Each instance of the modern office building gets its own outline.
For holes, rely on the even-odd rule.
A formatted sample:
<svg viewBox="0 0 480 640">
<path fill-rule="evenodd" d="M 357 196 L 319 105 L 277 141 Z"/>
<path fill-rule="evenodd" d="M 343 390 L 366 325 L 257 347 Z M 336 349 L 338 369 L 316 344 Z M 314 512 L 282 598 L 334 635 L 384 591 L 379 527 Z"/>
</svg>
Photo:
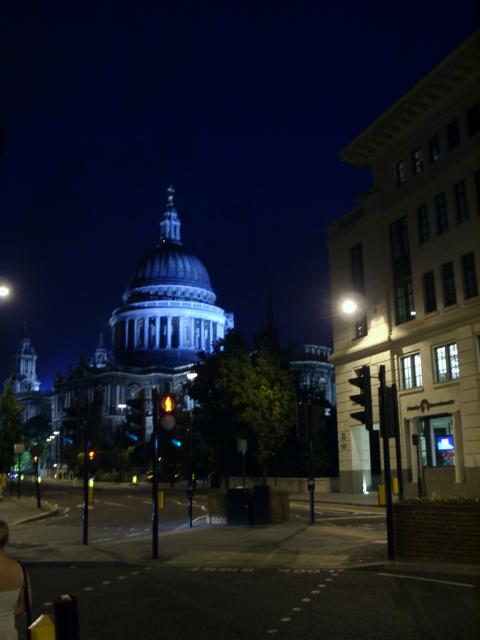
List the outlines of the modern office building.
<svg viewBox="0 0 480 640">
<path fill-rule="evenodd" d="M 328 238 L 334 323 L 334 352 L 331 359 L 336 369 L 340 480 L 341 492 L 366 491 L 377 483 L 381 467 L 378 425 L 377 377 L 379 364 L 386 367 L 387 384 L 397 384 L 402 461 L 406 494 L 417 495 L 419 476 L 424 482 L 427 493 L 480 495 L 480 35 L 478 30 L 342 150 L 340 160 L 357 167 L 369 167 L 374 187 L 358 198 L 357 206 L 330 226 Z M 370 433 L 349 415 L 357 409 L 348 396 L 357 392 L 348 381 L 363 364 L 371 366 L 375 429 Z M 393 464 L 395 468 L 394 441 L 390 439 Z"/>
</svg>

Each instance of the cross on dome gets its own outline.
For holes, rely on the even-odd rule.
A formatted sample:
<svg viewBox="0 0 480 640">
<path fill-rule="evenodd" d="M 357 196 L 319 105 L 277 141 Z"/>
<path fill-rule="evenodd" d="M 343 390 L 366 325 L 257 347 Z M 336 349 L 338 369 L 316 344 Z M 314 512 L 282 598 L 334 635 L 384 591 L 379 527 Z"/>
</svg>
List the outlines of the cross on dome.
<svg viewBox="0 0 480 640">
<path fill-rule="evenodd" d="M 181 224 L 173 201 L 175 192 L 174 186 L 170 185 L 167 189 L 167 205 L 163 219 L 160 223 L 160 243 L 170 242 L 176 244 L 182 244 L 181 240 L 180 231 Z"/>
</svg>

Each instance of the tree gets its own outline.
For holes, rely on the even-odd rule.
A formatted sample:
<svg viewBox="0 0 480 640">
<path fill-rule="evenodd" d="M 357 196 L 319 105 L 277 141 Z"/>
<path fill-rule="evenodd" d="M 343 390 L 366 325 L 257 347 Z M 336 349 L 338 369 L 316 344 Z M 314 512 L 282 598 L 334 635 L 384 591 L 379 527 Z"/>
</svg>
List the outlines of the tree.
<svg viewBox="0 0 480 640">
<path fill-rule="evenodd" d="M 198 375 L 190 389 L 191 396 L 201 404 L 201 410 L 195 413 L 213 453 L 212 459 L 214 471 L 227 475 L 231 471 L 236 438 L 245 438 L 255 444 L 258 460 L 265 478 L 268 461 L 286 439 L 289 429 L 294 422 L 296 402 L 294 388 L 287 372 L 281 367 L 279 358 L 263 346 L 253 354 L 249 353 L 247 342 L 238 331 L 231 331 L 221 344 L 217 346 L 214 353 L 205 356 L 203 361 L 197 368 Z"/>
<path fill-rule="evenodd" d="M 13 444 L 23 442 L 23 438 L 21 412 L 21 407 L 17 400 L 13 391 L 13 385 L 11 379 L 6 383 L 4 392 L 0 398 L 0 472 L 8 472 L 14 461 L 14 453 Z"/>
</svg>

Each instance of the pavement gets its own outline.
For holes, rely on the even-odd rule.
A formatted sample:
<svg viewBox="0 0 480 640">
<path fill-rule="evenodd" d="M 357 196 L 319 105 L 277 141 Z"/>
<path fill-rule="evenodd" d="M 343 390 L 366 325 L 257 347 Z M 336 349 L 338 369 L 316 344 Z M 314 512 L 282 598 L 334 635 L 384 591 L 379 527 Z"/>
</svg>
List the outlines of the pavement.
<svg viewBox="0 0 480 640">
<path fill-rule="evenodd" d="M 252 566 L 268 568 L 279 566 L 301 571 L 317 567 L 333 567 L 346 566 L 353 546 L 381 541 L 377 533 L 342 527 L 334 537 L 322 534 L 322 527 L 330 526 L 319 518 L 314 527 L 294 519 L 277 525 L 248 527 L 206 526 L 206 518 L 199 518 L 192 530 L 183 525 L 171 531 L 159 533 L 159 561 L 171 566 L 184 567 L 245 567 Z M 11 552 L 14 557 L 27 562 L 93 562 L 108 562 L 151 563 L 151 537 L 147 535 L 141 540 L 124 539 L 106 544 L 99 543 L 86 545 L 68 544 L 53 547 L 40 543 L 35 549 L 12 545 Z M 38 510 L 35 498 L 6 495 L 0 503 L 0 518 L 10 525 L 12 543 L 21 537 L 21 526 L 36 520 L 53 517 L 60 512 L 57 505 L 42 500 L 42 508 Z M 379 507 L 376 494 L 361 495 L 353 494 L 323 493 L 315 496 L 315 509 L 320 510 L 323 505 L 329 509 L 343 509 L 354 506 L 356 511 L 360 513 L 381 515 L 385 507 Z M 389 565 L 406 569 L 427 570 L 431 572 L 480 575 L 480 566 L 417 562 L 393 562 Z M 385 546 L 377 545 L 377 557 L 370 562 L 385 564 Z M 309 494 L 291 494 L 291 500 L 309 503 Z"/>
</svg>

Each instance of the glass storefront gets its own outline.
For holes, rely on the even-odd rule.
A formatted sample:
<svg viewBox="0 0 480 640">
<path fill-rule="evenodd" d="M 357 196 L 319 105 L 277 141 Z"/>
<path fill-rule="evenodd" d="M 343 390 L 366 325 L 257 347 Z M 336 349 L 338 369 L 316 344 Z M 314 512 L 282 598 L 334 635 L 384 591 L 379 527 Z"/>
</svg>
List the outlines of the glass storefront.
<svg viewBox="0 0 480 640">
<path fill-rule="evenodd" d="M 455 466 L 455 446 L 453 434 L 452 415 L 439 415 L 420 419 L 419 425 L 421 466 L 436 467 Z"/>
</svg>

